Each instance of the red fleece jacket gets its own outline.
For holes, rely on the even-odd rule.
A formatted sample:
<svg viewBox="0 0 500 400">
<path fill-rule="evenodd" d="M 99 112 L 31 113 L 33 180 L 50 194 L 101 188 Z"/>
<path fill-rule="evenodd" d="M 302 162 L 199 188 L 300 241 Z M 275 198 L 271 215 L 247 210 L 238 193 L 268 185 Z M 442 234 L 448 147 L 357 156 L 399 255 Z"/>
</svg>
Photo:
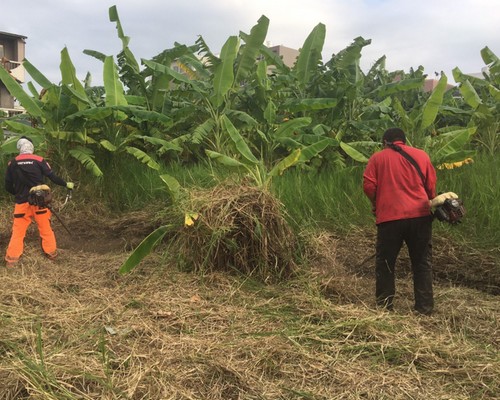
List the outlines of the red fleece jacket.
<svg viewBox="0 0 500 400">
<path fill-rule="evenodd" d="M 426 152 L 406 145 L 401 140 L 394 143 L 399 146 L 414 159 L 419 166 L 425 178 L 425 186 L 414 166 L 398 152 L 390 148 L 386 148 L 372 155 L 367 164 L 363 177 L 363 190 L 374 206 L 377 224 L 389 221 L 426 216 L 430 214 L 429 200 L 436 196 L 436 172 Z"/>
</svg>

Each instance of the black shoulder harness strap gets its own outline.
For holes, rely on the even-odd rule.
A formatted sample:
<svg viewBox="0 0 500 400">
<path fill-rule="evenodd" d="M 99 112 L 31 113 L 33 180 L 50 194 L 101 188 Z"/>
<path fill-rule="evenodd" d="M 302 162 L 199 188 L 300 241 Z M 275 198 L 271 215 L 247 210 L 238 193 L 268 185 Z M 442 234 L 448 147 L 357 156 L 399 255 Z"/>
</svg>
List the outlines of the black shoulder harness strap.
<svg viewBox="0 0 500 400">
<path fill-rule="evenodd" d="M 419 166 L 414 159 L 399 146 L 392 143 L 386 143 L 390 148 L 398 152 L 399 153 L 413 165 L 417 171 L 422 181 L 422 183 L 425 188 L 425 184 L 426 180 Z"/>
</svg>

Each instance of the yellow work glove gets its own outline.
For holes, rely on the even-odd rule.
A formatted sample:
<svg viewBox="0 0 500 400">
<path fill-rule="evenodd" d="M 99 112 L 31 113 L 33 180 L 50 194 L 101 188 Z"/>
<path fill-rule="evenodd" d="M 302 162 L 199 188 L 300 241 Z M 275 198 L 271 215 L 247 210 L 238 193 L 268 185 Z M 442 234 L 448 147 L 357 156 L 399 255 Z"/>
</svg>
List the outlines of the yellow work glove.
<svg viewBox="0 0 500 400">
<path fill-rule="evenodd" d="M 450 199 L 457 199 L 458 195 L 452 192 L 448 192 L 440 194 L 431 200 L 430 201 L 430 206 L 432 207 L 436 207 L 441 205 L 444 204 L 445 200 Z"/>
<path fill-rule="evenodd" d="M 67 182 L 66 187 L 67 189 L 72 190 L 74 189 L 74 183 L 72 182 Z"/>
</svg>

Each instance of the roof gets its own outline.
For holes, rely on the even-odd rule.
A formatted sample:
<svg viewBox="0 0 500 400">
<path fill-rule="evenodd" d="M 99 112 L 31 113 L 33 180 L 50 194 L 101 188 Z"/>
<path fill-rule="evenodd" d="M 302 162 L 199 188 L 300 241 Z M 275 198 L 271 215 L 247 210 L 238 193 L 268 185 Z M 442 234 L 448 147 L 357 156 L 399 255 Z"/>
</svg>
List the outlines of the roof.
<svg viewBox="0 0 500 400">
<path fill-rule="evenodd" d="M 14 38 L 18 38 L 25 39 L 27 38 L 27 36 L 11 33 L 0 31 L 0 36 L 9 36 Z"/>
</svg>

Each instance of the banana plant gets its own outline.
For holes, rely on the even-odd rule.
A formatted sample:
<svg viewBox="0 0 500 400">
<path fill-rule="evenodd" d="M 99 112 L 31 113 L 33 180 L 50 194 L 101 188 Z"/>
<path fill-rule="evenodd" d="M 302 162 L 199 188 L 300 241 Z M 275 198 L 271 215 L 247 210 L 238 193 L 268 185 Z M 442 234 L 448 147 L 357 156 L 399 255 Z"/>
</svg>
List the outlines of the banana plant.
<svg viewBox="0 0 500 400">
<path fill-rule="evenodd" d="M 67 49 L 63 48 L 61 55 L 60 69 L 62 77 L 62 83 L 58 85 L 52 83 L 26 59 L 23 64 L 27 72 L 42 89 L 39 94 L 31 82 L 27 84 L 30 93 L 26 92 L 4 69 L 0 69 L 0 78 L 11 94 L 17 98 L 31 118 L 31 126 L 11 120 L 5 122 L 10 130 L 21 135 L 28 135 L 35 141 L 40 152 L 50 154 L 52 158 L 57 157 L 63 160 L 65 156 L 75 150 L 75 146 L 85 145 L 93 143 L 93 139 L 89 137 L 83 125 L 72 122 L 68 123 L 65 118 L 75 113 L 93 106 L 92 102 L 87 96 L 83 87 L 76 77 L 75 70 Z M 99 176 L 101 172 L 90 154 L 77 154 L 76 159 L 95 174 Z M 11 144 L 15 137 L 3 144 L 3 152 L 9 152 L 16 151 Z"/>
<path fill-rule="evenodd" d="M 480 79 L 469 75 L 463 74 L 457 66 L 453 71 L 455 81 L 459 83 L 459 89 L 465 102 L 472 111 L 469 125 L 477 127 L 479 133 L 475 138 L 475 142 L 479 144 L 491 154 L 495 154 L 500 147 L 500 60 L 487 46 L 481 50 L 482 57 L 488 68 L 489 72 L 485 74 L 484 79 Z"/>
<path fill-rule="evenodd" d="M 159 165 L 150 154 L 138 146 L 139 142 L 151 144 L 154 148 L 159 145 L 161 149 L 177 151 L 181 149 L 167 140 L 144 135 L 139 128 L 141 121 L 154 122 L 166 128 L 171 125 L 171 119 L 165 115 L 136 106 L 129 105 L 125 94 L 123 85 L 120 80 L 117 67 L 112 56 L 106 56 L 104 63 L 104 73 L 105 103 L 103 107 L 89 109 L 70 115 L 66 120 L 84 120 L 86 126 L 90 127 L 94 138 L 94 143 L 98 144 L 100 149 L 115 154 L 125 152 L 131 155 L 140 162 L 155 170 L 159 170 Z M 129 120 L 135 121 L 135 125 L 129 122 Z M 74 152 L 83 150 L 79 148 Z"/>
<path fill-rule="evenodd" d="M 295 149 L 288 155 L 277 162 L 269 170 L 266 166 L 262 159 L 257 158 L 253 153 L 245 140 L 232 123 L 226 116 L 222 116 L 222 123 L 234 145 L 235 155 L 228 155 L 209 150 L 206 150 L 207 155 L 213 160 L 229 168 L 241 171 L 245 171 L 257 186 L 264 188 L 268 188 L 272 178 L 283 174 L 285 170 L 296 165 L 306 163 L 319 154 L 331 143 L 328 139 L 324 139 L 309 146 Z"/>
<path fill-rule="evenodd" d="M 395 115 L 394 119 L 399 120 L 399 124 L 403 130 L 407 133 L 407 140 L 413 145 L 421 147 L 426 137 L 432 132 L 433 124 L 438 114 L 439 109 L 442 104 L 444 94 L 447 89 L 447 77 L 443 72 L 439 81 L 435 88 L 424 103 L 414 107 L 413 109 L 407 112 L 398 98 L 393 99 L 392 105 Z"/>
</svg>

